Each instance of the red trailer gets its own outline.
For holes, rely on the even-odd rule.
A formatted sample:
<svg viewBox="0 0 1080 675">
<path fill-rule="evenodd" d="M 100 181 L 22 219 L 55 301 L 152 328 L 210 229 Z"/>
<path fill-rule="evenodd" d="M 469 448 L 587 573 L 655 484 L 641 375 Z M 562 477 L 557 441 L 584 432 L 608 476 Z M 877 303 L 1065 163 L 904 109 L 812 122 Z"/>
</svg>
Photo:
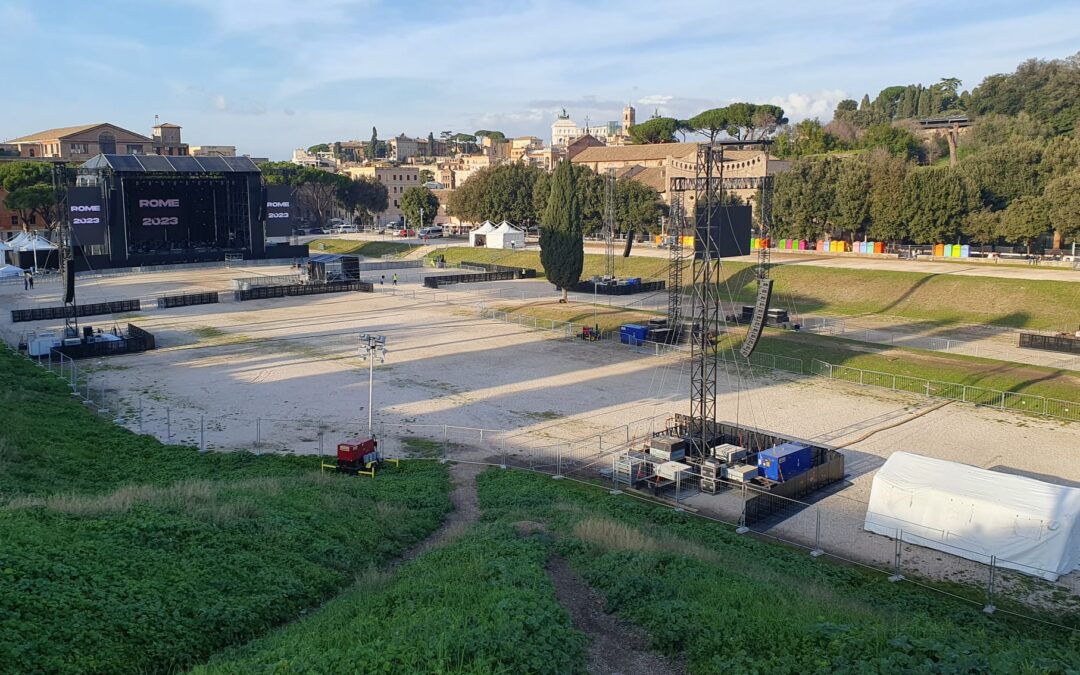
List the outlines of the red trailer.
<svg viewBox="0 0 1080 675">
<path fill-rule="evenodd" d="M 384 461 L 393 461 L 396 465 L 398 460 L 385 460 L 378 450 L 378 441 L 373 437 L 358 437 L 341 442 L 337 446 L 337 460 L 336 465 L 322 464 L 323 468 L 334 468 L 339 472 L 357 475 L 365 475 L 374 476 L 377 469 L 381 468 Z"/>
</svg>

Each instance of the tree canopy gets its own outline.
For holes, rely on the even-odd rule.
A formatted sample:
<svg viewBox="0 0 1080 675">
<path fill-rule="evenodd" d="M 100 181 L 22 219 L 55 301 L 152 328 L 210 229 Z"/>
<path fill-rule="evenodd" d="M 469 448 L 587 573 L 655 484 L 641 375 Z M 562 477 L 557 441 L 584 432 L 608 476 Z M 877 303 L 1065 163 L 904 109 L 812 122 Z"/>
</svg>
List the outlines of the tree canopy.
<svg viewBox="0 0 1080 675">
<path fill-rule="evenodd" d="M 551 178 L 550 194 L 542 218 L 540 230 L 541 262 L 548 280 L 563 292 L 562 302 L 567 302 L 568 290 L 578 283 L 582 272 L 584 260 L 582 224 L 575 182 L 575 171 L 570 162 L 564 160 L 558 165 Z"/>
<path fill-rule="evenodd" d="M 438 213 L 439 201 L 431 190 L 423 186 L 413 186 L 407 188 L 400 199 L 400 206 L 409 223 L 419 227 L 423 227 L 433 222 Z"/>
</svg>

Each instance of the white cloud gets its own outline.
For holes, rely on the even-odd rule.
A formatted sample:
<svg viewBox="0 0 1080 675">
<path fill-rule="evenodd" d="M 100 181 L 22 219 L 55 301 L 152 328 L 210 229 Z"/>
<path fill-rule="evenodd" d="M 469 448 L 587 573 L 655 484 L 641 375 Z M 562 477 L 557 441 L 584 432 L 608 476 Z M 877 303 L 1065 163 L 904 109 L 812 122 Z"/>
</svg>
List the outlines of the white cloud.
<svg viewBox="0 0 1080 675">
<path fill-rule="evenodd" d="M 644 106 L 665 106 L 676 97 L 670 95 L 650 95 L 638 99 L 637 103 Z"/>
<path fill-rule="evenodd" d="M 817 118 L 823 123 L 830 121 L 837 104 L 842 100 L 849 97 L 841 90 L 826 90 L 811 94 L 797 93 L 791 93 L 784 97 L 774 97 L 769 100 L 771 104 L 780 106 L 792 123 L 809 118 Z"/>
<path fill-rule="evenodd" d="M 213 96 L 211 100 L 213 108 L 220 111 L 224 111 L 228 109 L 228 105 L 226 97 L 221 94 Z"/>
</svg>

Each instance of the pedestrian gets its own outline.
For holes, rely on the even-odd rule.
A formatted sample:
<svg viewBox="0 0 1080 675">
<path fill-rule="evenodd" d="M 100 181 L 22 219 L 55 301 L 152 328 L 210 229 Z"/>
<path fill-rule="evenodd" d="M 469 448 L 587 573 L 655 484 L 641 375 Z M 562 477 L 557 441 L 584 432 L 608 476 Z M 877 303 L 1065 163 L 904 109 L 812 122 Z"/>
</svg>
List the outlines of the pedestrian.
<svg viewBox="0 0 1080 675">
<path fill-rule="evenodd" d="M 380 285 L 384 285 L 385 283 L 385 275 L 383 274 L 380 279 Z"/>
<path fill-rule="evenodd" d="M 29 289 L 29 285 L 30 273 L 28 270 L 24 272 L 24 291 L 28 291 Z"/>
<path fill-rule="evenodd" d="M 392 280 L 392 284 L 395 288 L 396 287 L 398 282 L 398 277 L 397 273 L 394 273 L 393 276 Z"/>
<path fill-rule="evenodd" d="M 29 286 L 29 290 L 33 290 L 34 286 L 34 279 L 33 272 L 31 271 L 27 273 L 27 274 Z"/>
</svg>

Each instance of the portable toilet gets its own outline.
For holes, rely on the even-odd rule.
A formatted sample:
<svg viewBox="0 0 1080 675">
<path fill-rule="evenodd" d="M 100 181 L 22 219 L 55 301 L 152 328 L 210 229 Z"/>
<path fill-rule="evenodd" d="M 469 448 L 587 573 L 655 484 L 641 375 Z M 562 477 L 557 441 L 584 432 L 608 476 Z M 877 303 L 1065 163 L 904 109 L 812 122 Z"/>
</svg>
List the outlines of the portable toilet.
<svg viewBox="0 0 1080 675">
<path fill-rule="evenodd" d="M 942 252 L 943 257 L 952 257 L 952 244 L 944 244 L 943 247 L 943 254 Z"/>
<path fill-rule="evenodd" d="M 952 246 L 952 257 L 958 258 L 961 257 L 961 253 L 962 247 L 958 244 Z"/>
<path fill-rule="evenodd" d="M 816 250 L 819 251 L 825 251 L 826 249 L 827 242 L 823 240 L 818 240 L 816 243 Z"/>
<path fill-rule="evenodd" d="M 885 251 L 885 246 L 884 242 L 874 242 L 874 253 L 879 254 L 883 254 Z"/>
<path fill-rule="evenodd" d="M 961 249 L 960 258 L 966 258 L 970 257 L 970 245 L 961 245 Z"/>
</svg>

